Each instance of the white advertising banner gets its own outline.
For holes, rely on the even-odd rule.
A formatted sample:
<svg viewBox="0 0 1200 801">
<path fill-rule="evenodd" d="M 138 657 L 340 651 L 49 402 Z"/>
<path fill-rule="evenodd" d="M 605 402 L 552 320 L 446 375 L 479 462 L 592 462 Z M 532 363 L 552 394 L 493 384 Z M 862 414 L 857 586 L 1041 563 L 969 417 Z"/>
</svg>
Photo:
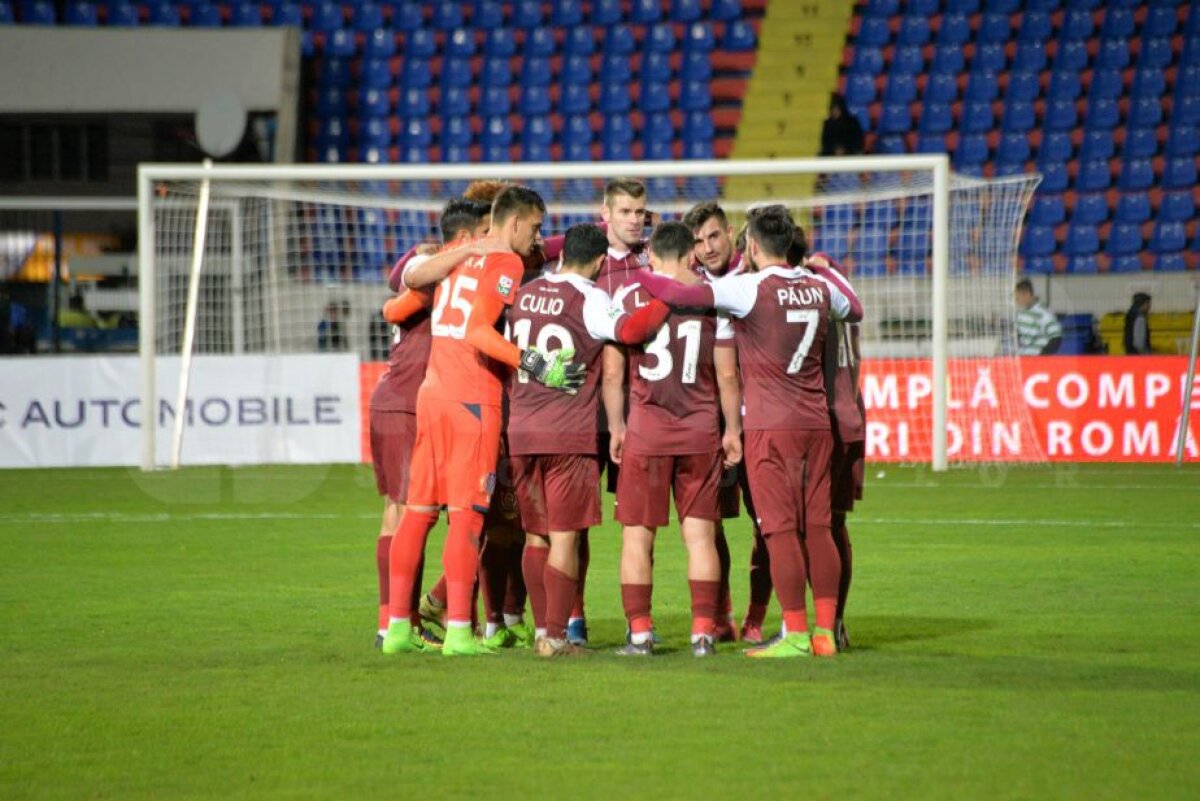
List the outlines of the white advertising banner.
<svg viewBox="0 0 1200 801">
<path fill-rule="evenodd" d="M 304 355 L 196 356 L 193 360 L 182 455 L 184 465 L 355 462 L 361 457 L 358 360 L 353 354 Z M 139 359 L 130 357 L 0 358 L 0 467 L 131 466 L 139 464 L 142 411 Z M 156 411 L 158 463 L 167 464 L 174 425 L 179 358 L 160 358 L 157 363 L 158 398 Z"/>
</svg>

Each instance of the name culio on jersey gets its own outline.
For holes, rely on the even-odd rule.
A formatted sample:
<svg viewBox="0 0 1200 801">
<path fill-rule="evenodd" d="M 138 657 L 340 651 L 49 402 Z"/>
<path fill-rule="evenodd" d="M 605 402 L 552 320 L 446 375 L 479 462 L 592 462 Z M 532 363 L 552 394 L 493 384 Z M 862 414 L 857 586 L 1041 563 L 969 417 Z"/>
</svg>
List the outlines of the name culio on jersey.
<svg viewBox="0 0 1200 801">
<path fill-rule="evenodd" d="M 551 316 L 557 316 L 562 314 L 565 304 L 564 299 L 532 294 L 525 294 L 518 300 L 518 308 L 523 311 Z"/>
</svg>

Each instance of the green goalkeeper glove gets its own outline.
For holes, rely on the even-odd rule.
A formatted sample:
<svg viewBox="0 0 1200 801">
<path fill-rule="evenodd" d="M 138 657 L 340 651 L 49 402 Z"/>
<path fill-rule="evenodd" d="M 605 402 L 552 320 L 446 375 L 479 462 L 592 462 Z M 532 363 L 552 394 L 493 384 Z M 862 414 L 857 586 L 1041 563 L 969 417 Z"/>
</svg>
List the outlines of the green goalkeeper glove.
<svg viewBox="0 0 1200 801">
<path fill-rule="evenodd" d="M 574 349 L 568 348 L 543 353 L 531 346 L 521 353 L 520 369 L 545 386 L 574 395 L 585 382 L 587 370 L 586 365 L 570 362 L 574 355 Z"/>
</svg>

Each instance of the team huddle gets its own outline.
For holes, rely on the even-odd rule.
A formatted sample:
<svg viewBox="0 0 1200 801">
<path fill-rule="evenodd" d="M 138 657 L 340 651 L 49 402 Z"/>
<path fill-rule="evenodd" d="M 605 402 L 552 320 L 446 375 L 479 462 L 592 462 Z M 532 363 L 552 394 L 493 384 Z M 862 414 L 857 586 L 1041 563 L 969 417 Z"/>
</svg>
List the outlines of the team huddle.
<svg viewBox="0 0 1200 801">
<path fill-rule="evenodd" d="M 542 238 L 545 202 L 528 187 L 478 181 L 442 209 L 442 248 L 410 250 L 391 271 L 390 284 L 399 292 L 383 309 L 395 332 L 388 366 L 370 402 L 371 444 L 378 487 L 387 500 L 377 546 L 380 598 L 378 645 L 385 654 L 438 651 L 447 656 L 491 653 L 502 647 L 531 647 L 539 657 L 588 655 L 584 598 L 590 529 L 600 523 L 602 470 L 622 529 L 620 594 L 628 625 L 624 656 L 650 656 L 658 639 L 651 613 L 655 532 L 669 524 L 672 497 L 688 557 L 692 654 L 715 654 L 717 643 L 743 639 L 750 658 L 832 656 L 849 645 L 842 618 L 851 575 L 851 550 L 844 517 L 861 495 L 864 419 L 857 383 L 859 299 L 830 258 L 808 254 L 804 234 L 783 206 L 752 207 L 737 246 L 727 216 L 717 203 L 699 203 L 679 222 L 658 222 L 647 237 L 646 187 L 634 179 L 615 179 L 606 187 L 600 223 L 575 225 L 562 236 Z M 729 550 L 721 521 L 738 517 L 743 501 L 754 525 L 749 607 L 739 629 L 732 617 Z M 426 541 L 443 508 L 449 513 L 442 576 L 427 593 L 421 593 Z M 772 589 L 783 610 L 783 631 L 768 640 L 761 629 Z M 477 594 L 483 597 L 486 620 L 477 633 Z M 806 596 L 811 584 L 815 624 L 810 632 Z M 523 619 L 527 600 L 534 626 Z"/>
</svg>

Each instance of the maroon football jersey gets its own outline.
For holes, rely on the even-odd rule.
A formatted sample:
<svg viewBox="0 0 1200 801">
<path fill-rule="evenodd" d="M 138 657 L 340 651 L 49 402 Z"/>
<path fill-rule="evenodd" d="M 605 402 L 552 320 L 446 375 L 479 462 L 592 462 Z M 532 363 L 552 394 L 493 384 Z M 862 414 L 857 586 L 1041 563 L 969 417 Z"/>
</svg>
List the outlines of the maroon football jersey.
<svg viewBox="0 0 1200 801">
<path fill-rule="evenodd" d="M 625 451 L 649 455 L 668 455 L 706 453 L 720 449 L 719 418 L 720 407 L 713 355 L 718 338 L 724 340 L 732 337 L 732 328 L 712 310 L 694 311 L 679 309 L 672 312 L 653 340 L 640 347 L 627 347 L 629 394 Z M 617 291 L 614 302 L 630 313 L 650 300 L 637 282 L 631 281 Z"/>
<path fill-rule="evenodd" d="M 844 318 L 849 312 L 849 301 L 835 286 L 802 268 L 775 266 L 718 280 L 712 283 L 716 306 L 733 315 L 744 394 L 744 430 L 830 430 L 830 419 L 824 380 L 824 351 L 829 317 Z"/>
<path fill-rule="evenodd" d="M 510 452 L 515 455 L 554 454 L 595 454 L 597 450 L 597 429 L 603 345 L 615 337 L 615 327 L 622 314 L 605 292 L 583 277 L 570 273 L 549 273 L 534 279 L 519 289 L 509 312 L 509 338 L 521 348 L 532 346 L 543 352 L 564 348 L 575 349 L 573 361 L 588 366 L 585 385 L 574 396 L 546 387 L 519 371 L 513 374 L 508 383 L 509 407 L 508 435 Z"/>
<path fill-rule="evenodd" d="M 596 280 L 596 285 L 610 296 L 614 296 L 618 289 L 623 286 L 631 280 L 631 275 L 638 270 L 648 267 L 649 263 L 645 244 L 641 243 L 628 252 L 617 251 L 610 247 L 605 261 Z"/>
<path fill-rule="evenodd" d="M 416 395 L 424 379 L 431 346 L 431 319 L 429 311 L 422 311 L 410 318 L 402 325 L 392 326 L 393 343 L 389 351 L 387 370 L 382 374 L 369 402 L 369 409 L 380 411 L 402 411 L 416 413 Z"/>
<path fill-rule="evenodd" d="M 825 385 L 830 413 L 840 441 L 846 444 L 863 441 L 865 437 L 865 412 L 858 382 L 859 370 L 859 325 L 835 321 L 829 326 L 824 356 L 825 364 Z"/>
</svg>

